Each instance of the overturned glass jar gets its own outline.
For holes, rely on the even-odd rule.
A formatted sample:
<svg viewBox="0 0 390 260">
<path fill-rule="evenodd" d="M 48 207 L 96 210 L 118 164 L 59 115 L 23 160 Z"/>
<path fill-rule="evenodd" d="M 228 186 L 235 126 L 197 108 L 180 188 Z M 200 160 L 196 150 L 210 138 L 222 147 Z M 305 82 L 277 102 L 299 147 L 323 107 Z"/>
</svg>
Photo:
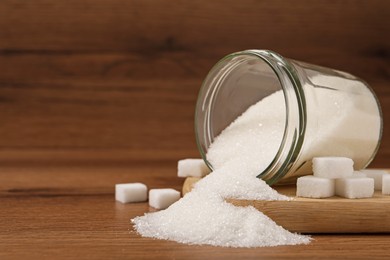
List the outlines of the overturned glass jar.
<svg viewBox="0 0 390 260">
<path fill-rule="evenodd" d="M 204 81 L 197 101 L 195 119 L 195 128 L 197 143 L 202 156 L 208 166 L 213 170 L 213 166 L 207 158 L 207 151 L 217 136 L 239 116 L 250 107 L 262 100 L 279 91 L 283 93 L 283 125 L 279 148 L 270 161 L 268 167 L 258 172 L 258 176 L 270 184 L 293 182 L 297 177 L 312 173 L 311 162 L 312 157 L 327 156 L 339 156 L 348 157 L 354 160 L 356 171 L 368 166 L 373 159 L 379 147 L 382 134 L 382 116 L 379 102 L 371 88 L 362 80 L 350 74 L 336 70 L 287 59 L 274 52 L 266 50 L 247 50 L 228 55 L 218 62 L 211 70 Z M 254 142 L 257 146 L 261 149 L 261 144 Z"/>
</svg>

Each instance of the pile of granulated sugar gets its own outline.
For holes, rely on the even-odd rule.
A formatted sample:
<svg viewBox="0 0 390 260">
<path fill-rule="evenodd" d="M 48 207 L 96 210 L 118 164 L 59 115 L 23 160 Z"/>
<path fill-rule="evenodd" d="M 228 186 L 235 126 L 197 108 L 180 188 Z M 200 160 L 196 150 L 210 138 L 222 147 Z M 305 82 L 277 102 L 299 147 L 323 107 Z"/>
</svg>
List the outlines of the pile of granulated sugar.
<svg viewBox="0 0 390 260">
<path fill-rule="evenodd" d="M 132 219 L 136 231 L 143 236 L 176 241 L 181 243 L 194 244 L 203 244 L 228 247 L 261 247 L 270 246 L 306 244 L 310 242 L 310 237 L 292 233 L 279 226 L 268 217 L 251 206 L 245 207 L 237 207 L 225 201 L 226 198 L 267 200 L 290 200 L 286 196 L 279 194 L 264 182 L 255 177 L 268 166 L 277 152 L 282 139 L 285 119 L 285 111 L 283 93 L 279 91 L 255 104 L 239 117 L 219 135 L 209 149 L 207 157 L 215 168 L 213 172 L 197 183 L 191 192 L 165 210 L 153 213 L 148 213 L 143 216 Z"/>
</svg>

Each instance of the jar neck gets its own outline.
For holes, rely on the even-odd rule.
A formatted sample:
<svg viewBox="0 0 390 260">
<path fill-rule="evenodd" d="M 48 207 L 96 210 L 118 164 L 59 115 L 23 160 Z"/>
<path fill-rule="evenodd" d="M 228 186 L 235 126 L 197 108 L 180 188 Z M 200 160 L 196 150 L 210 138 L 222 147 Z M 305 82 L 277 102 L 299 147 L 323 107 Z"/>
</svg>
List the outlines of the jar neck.
<svg viewBox="0 0 390 260">
<path fill-rule="evenodd" d="M 306 127 L 307 119 L 305 97 L 301 82 L 298 77 L 298 73 L 293 64 L 287 59 L 274 52 L 266 50 L 248 50 L 240 52 L 234 53 L 227 56 L 214 66 L 204 82 L 200 92 L 197 104 L 195 118 L 195 129 L 198 147 L 207 165 L 212 169 L 212 165 L 207 161 L 206 152 L 214 137 L 214 134 L 211 128 L 213 118 L 212 116 L 215 97 L 217 96 L 222 85 L 223 78 L 227 77 L 237 69 L 237 63 L 234 62 L 226 64 L 226 60 L 232 59 L 241 56 L 246 57 L 251 56 L 252 58 L 259 59 L 264 62 L 269 66 L 276 77 L 284 96 L 286 113 L 284 133 L 278 150 L 272 161 L 266 169 L 257 176 L 271 184 L 275 183 L 288 173 L 296 161 L 300 153 L 303 143 Z"/>
</svg>

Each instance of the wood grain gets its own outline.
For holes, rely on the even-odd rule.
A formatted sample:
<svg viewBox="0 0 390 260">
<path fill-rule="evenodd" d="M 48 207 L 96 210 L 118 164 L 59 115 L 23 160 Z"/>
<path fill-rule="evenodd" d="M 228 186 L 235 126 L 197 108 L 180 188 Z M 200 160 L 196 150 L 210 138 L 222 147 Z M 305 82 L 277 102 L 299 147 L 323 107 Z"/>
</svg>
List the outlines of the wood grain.
<svg viewBox="0 0 390 260">
<path fill-rule="evenodd" d="M 191 246 L 142 238 L 133 232 L 129 219 L 149 211 L 147 203 L 124 205 L 113 202 L 113 184 L 123 182 L 145 182 L 150 188 L 168 187 L 181 188 L 183 180 L 176 178 L 176 163 L 179 158 L 198 157 L 193 128 L 193 113 L 199 87 L 211 66 L 226 54 L 245 49 L 271 49 L 287 57 L 350 72 L 368 81 L 381 101 L 385 124 L 390 120 L 389 62 L 390 38 L 389 31 L 390 2 L 385 0 L 359 1 L 298 0 L 291 5 L 282 0 L 270 1 L 200 1 L 86 0 L 30 1 L 2 0 L 0 6 L 0 259 L 38 259 L 85 258 L 98 259 L 127 258 L 131 259 L 152 258 L 170 259 L 197 258 L 298 258 L 302 257 L 347 258 L 388 257 L 389 236 L 377 235 L 316 235 L 313 243 L 308 246 L 242 249 Z M 373 164 L 377 167 L 387 167 L 390 154 L 390 131 L 385 127 L 382 146 Z"/>
<path fill-rule="evenodd" d="M 142 166 L 122 167 L 65 167 L 61 168 L 45 167 L 5 167 L 0 165 L 0 259 L 71 259 L 78 258 L 101 259 L 228 259 L 247 258 L 251 259 L 268 258 L 280 259 L 287 258 L 331 258 L 346 259 L 388 258 L 388 246 L 390 242 L 390 236 L 377 234 L 364 235 L 360 234 L 313 235 L 313 242 L 305 246 L 288 246 L 242 249 L 184 245 L 169 241 L 157 240 L 141 237 L 135 233 L 130 223 L 130 219 L 154 210 L 145 203 L 123 204 L 114 201 L 114 184 L 121 182 L 143 181 L 151 188 L 171 187 L 179 190 L 184 180 L 177 178 L 175 170 L 168 165 L 143 165 Z M 322 225 L 320 219 L 317 225 Z"/>
<path fill-rule="evenodd" d="M 113 149 L 143 153 L 155 149 L 162 151 L 180 151 L 198 155 L 194 140 L 193 117 L 197 94 L 202 81 L 214 63 L 228 53 L 250 48 L 271 49 L 287 57 L 351 72 L 369 82 L 377 93 L 382 104 L 385 124 L 390 119 L 389 64 L 390 37 L 388 33 L 390 9 L 389 1 L 383 0 L 365 1 L 319 1 L 301 0 L 291 5 L 286 5 L 285 1 L 260 1 L 246 0 L 238 2 L 212 1 L 176 1 L 170 4 L 165 1 L 117 0 L 52 1 L 40 0 L 32 2 L 26 1 L 6 0 L 0 2 L 0 149 L 35 152 L 43 156 L 42 160 L 61 150 L 65 158 L 75 158 L 80 151 L 93 155 L 95 150 Z M 382 146 L 373 166 L 386 168 L 387 158 L 390 154 L 390 133 L 385 126 Z M 19 159 L 16 152 L 12 161 Z M 171 157 L 171 163 L 179 158 Z"/>
</svg>

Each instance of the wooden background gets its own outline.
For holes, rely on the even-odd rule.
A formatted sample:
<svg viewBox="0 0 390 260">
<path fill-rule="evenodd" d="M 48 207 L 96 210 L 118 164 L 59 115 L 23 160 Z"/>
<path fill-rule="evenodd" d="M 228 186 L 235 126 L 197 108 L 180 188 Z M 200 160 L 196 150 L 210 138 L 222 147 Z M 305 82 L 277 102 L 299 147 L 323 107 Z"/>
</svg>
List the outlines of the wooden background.
<svg viewBox="0 0 390 260">
<path fill-rule="evenodd" d="M 346 71 L 365 79 L 378 94 L 383 110 L 385 124 L 383 143 L 373 166 L 386 167 L 390 149 L 390 131 L 386 126 L 390 115 L 389 66 L 390 35 L 390 1 L 313 1 L 307 0 L 293 1 L 228 1 L 101 0 L 33 1 L 3 0 L 0 4 L 0 160 L 3 165 L 22 163 L 26 165 L 55 165 L 108 163 L 126 165 L 148 162 L 164 162 L 174 169 L 177 158 L 198 156 L 193 129 L 193 114 L 198 91 L 202 81 L 213 64 L 226 54 L 250 48 L 271 49 L 287 57 Z"/>
<path fill-rule="evenodd" d="M 0 259 L 72 259 L 155 258 L 188 259 L 253 257 L 326 258 L 348 257 L 357 258 L 388 257 L 389 235 L 317 235 L 309 246 L 239 249 L 181 245 L 173 242 L 142 238 L 133 231 L 129 219 L 153 210 L 145 203 L 124 205 L 114 202 L 114 184 L 125 182 L 145 182 L 149 188 L 164 187 L 181 188 L 183 180 L 176 177 L 176 163 L 179 158 L 198 157 L 193 128 L 193 116 L 198 90 L 209 69 L 226 54 L 245 49 L 271 49 L 287 57 L 350 72 L 366 80 L 376 92 L 382 105 L 385 125 L 383 143 L 372 166 L 389 168 L 390 142 L 390 129 L 387 124 L 390 120 L 390 0 L 334 0 L 260 1 L 250 0 L 232 1 L 106 0 L 0 0 Z"/>
</svg>

